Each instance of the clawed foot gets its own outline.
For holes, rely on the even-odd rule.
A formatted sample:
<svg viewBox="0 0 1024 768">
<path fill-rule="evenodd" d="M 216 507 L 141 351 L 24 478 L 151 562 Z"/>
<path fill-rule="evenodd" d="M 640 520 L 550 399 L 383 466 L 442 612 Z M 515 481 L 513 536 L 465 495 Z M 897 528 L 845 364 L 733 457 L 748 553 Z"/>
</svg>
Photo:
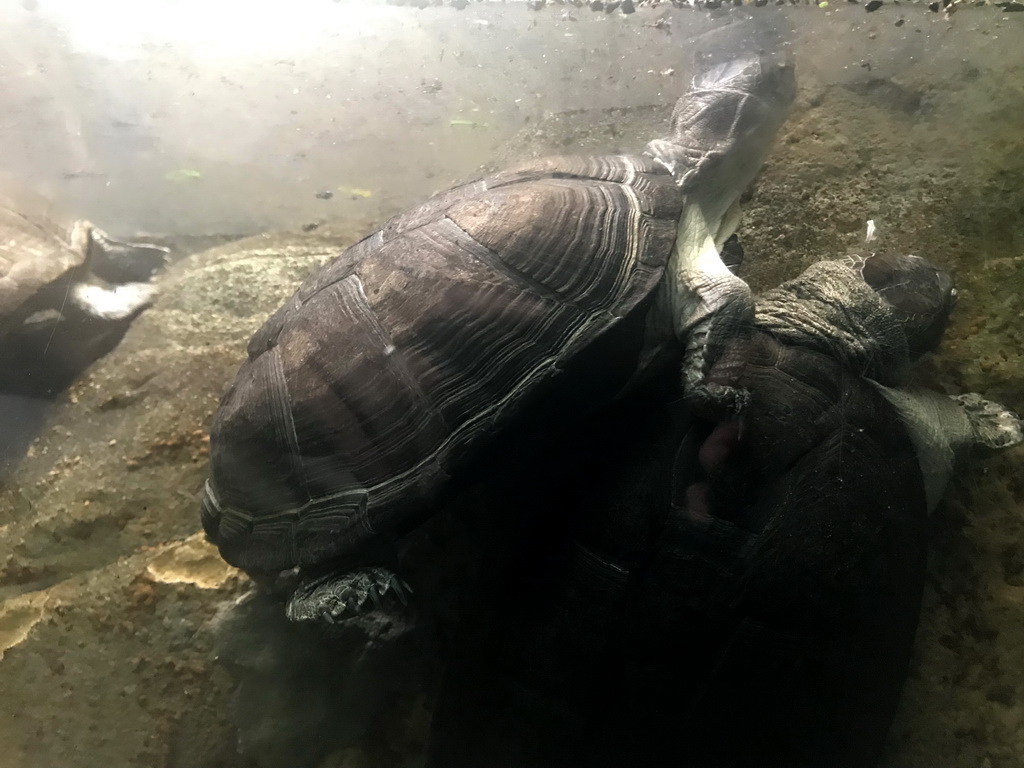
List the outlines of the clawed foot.
<svg viewBox="0 0 1024 768">
<path fill-rule="evenodd" d="M 746 365 L 746 344 L 754 323 L 755 312 L 753 299 L 748 284 L 730 274 L 727 278 L 707 279 L 702 282 L 704 294 L 695 308 L 690 308 L 690 318 L 680 325 L 684 332 L 685 346 L 682 369 L 682 380 L 686 400 L 704 415 L 719 419 L 739 414 L 749 404 L 750 392 L 736 385 L 741 379 Z"/>
<path fill-rule="evenodd" d="M 699 381 L 688 385 L 685 389 L 688 402 L 702 414 L 726 417 L 738 415 L 746 409 L 750 401 L 750 392 L 744 388 L 728 386 L 704 381 Z"/>
<path fill-rule="evenodd" d="M 985 399 L 975 393 L 968 393 L 952 397 L 965 412 L 978 442 L 990 448 L 997 449 L 1009 448 L 1024 442 L 1024 426 L 1017 415 L 999 404 Z"/>
<path fill-rule="evenodd" d="M 725 343 L 713 349 L 709 341 L 711 334 L 707 333 L 699 337 L 684 359 L 682 370 L 682 380 L 686 402 L 702 415 L 715 420 L 726 419 L 741 413 L 750 404 L 750 392 L 744 388 L 734 385 L 741 379 L 745 366 L 744 341 L 747 329 L 737 325 L 727 329 L 733 339 L 731 345 L 724 333 Z"/>
<path fill-rule="evenodd" d="M 408 598 L 411 593 L 409 585 L 393 573 L 383 568 L 375 567 L 338 574 L 334 573 L 300 584 L 288 602 L 286 612 L 288 619 L 294 622 L 322 622 L 329 625 L 376 610 L 381 610 L 389 604 L 408 605 Z"/>
</svg>

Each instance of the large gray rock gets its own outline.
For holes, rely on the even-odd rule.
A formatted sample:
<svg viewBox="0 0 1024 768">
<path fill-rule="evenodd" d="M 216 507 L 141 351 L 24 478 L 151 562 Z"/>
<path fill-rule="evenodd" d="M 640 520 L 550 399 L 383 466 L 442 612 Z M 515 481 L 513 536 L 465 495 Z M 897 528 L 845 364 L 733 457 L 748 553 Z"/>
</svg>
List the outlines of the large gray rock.
<svg viewBox="0 0 1024 768">
<path fill-rule="evenodd" d="M 242 360 L 247 339 L 305 276 L 359 236 L 359 225 L 347 229 L 255 237 L 218 247 L 177 264 L 164 280 L 161 300 L 135 323 L 119 347 L 75 384 L 50 415 L 48 426 L 0 492 L 0 683 L 5 693 L 0 738 L 15 764 L 29 766 L 248 766 L 237 752 L 235 728 L 229 722 L 231 679 L 214 661 L 214 618 L 219 608 L 247 590 L 247 581 L 227 566 L 199 533 L 197 495 L 205 475 L 207 423 L 222 391 Z"/>
</svg>

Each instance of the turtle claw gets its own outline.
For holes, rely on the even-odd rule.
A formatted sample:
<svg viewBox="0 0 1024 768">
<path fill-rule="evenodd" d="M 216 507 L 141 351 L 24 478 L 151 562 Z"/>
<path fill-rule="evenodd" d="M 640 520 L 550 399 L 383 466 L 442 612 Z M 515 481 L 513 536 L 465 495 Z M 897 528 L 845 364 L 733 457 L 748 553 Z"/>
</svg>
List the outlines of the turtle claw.
<svg viewBox="0 0 1024 768">
<path fill-rule="evenodd" d="M 382 606 L 381 595 L 379 591 L 375 585 L 371 585 L 368 590 L 368 595 L 373 604 L 374 610 L 380 610 Z"/>
<path fill-rule="evenodd" d="M 395 578 L 392 584 L 392 589 L 395 595 L 403 606 L 409 606 L 409 601 L 408 599 L 412 591 L 408 584 L 398 577 Z"/>
<path fill-rule="evenodd" d="M 738 381 L 743 369 L 742 344 L 737 355 L 736 347 L 723 357 L 720 344 L 714 352 L 709 341 L 711 333 L 703 333 L 683 363 L 682 370 L 682 380 L 685 396 L 690 405 L 702 412 L 719 418 L 739 415 L 750 403 L 750 394 L 747 389 L 727 383 Z M 743 339 L 747 330 L 739 326 L 728 329 L 734 339 Z"/>
<path fill-rule="evenodd" d="M 737 415 L 747 408 L 750 401 L 750 392 L 744 388 L 721 385 L 713 383 L 700 382 L 693 385 L 688 388 L 690 402 L 701 408 L 717 414 Z"/>
<path fill-rule="evenodd" d="M 374 611 L 381 611 L 387 609 L 388 598 L 393 595 L 402 606 L 408 605 L 407 596 L 411 593 L 410 586 L 393 573 L 383 568 L 373 567 L 338 574 L 332 573 L 300 584 L 288 601 L 286 615 L 290 621 L 301 623 L 318 622 L 330 625 Z"/>
<path fill-rule="evenodd" d="M 966 393 L 952 398 L 963 410 L 970 423 L 975 441 L 990 448 L 1001 449 L 1012 447 L 1024 442 L 1024 424 L 1018 415 L 1001 405 L 985 399 L 976 393 Z"/>
<path fill-rule="evenodd" d="M 748 404 L 750 397 L 747 391 L 732 384 L 738 381 L 744 367 L 744 340 L 748 339 L 755 320 L 754 300 L 748 285 L 742 280 L 727 272 L 728 276 L 716 275 L 688 279 L 696 298 L 692 306 L 688 306 L 679 325 L 680 337 L 686 341 L 682 365 L 682 381 L 686 398 L 693 406 L 720 415 L 736 415 Z"/>
</svg>

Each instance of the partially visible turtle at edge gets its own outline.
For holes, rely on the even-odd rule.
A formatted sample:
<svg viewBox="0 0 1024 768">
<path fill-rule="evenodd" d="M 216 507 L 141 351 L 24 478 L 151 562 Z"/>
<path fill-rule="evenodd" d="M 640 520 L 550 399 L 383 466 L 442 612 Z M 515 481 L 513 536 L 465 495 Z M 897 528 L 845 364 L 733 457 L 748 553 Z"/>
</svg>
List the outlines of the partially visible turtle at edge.
<svg viewBox="0 0 1024 768">
<path fill-rule="evenodd" d="M 629 765 L 683 765 L 689 768 L 868 768 L 878 763 L 910 659 L 924 586 L 928 520 L 956 466 L 974 447 L 1007 448 L 1023 441 L 1019 417 L 974 393 L 953 397 L 904 386 L 910 362 L 938 345 L 956 298 L 950 277 L 918 257 L 882 255 L 822 262 L 758 299 L 755 330 L 749 338 L 732 338 L 710 373 L 747 388 L 751 403 L 737 418 L 702 420 L 679 400 L 676 382 L 623 402 L 564 443 L 565 463 L 575 462 L 573 477 L 556 478 L 538 518 L 574 508 L 577 519 L 558 537 L 544 519 L 542 535 L 527 535 L 504 575 L 467 614 L 433 723 L 431 765 L 440 768 L 608 768 Z"/>
<path fill-rule="evenodd" d="M 202 525 L 225 559 L 264 583 L 295 567 L 301 582 L 286 607 L 291 620 L 333 623 L 379 605 L 383 597 L 404 599 L 402 581 L 394 575 L 393 544 L 438 508 L 439 498 L 474 476 L 513 430 L 543 438 L 617 397 L 666 365 L 680 365 L 689 399 L 725 411 L 742 409 L 745 394 L 726 380 L 707 380 L 708 368 L 727 341 L 752 323 L 753 304 L 748 287 L 724 266 L 718 251 L 738 225 L 738 199 L 757 174 L 795 98 L 792 64 L 756 54 L 713 66 L 697 76 L 675 107 L 669 137 L 650 142 L 643 156 L 555 157 L 532 161 L 436 195 L 422 205 L 396 217 L 311 277 L 250 341 L 247 360 L 223 398 L 211 431 L 211 472 L 202 497 Z"/>
<path fill-rule="evenodd" d="M 0 393 L 49 398 L 66 388 L 84 369 L 115 347 L 134 318 L 151 304 L 157 290 L 147 282 L 166 265 L 169 250 L 152 244 L 116 242 L 88 221 L 78 220 L 65 227 L 51 219 L 45 203 L 30 194 L 21 192 L 7 196 L 0 194 Z"/>
</svg>

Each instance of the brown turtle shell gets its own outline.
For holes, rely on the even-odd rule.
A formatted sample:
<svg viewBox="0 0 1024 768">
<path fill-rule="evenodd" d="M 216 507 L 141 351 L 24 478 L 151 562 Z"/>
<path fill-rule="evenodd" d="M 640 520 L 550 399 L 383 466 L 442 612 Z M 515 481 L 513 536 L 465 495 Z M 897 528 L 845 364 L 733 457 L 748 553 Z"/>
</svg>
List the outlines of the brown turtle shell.
<svg viewBox="0 0 1024 768">
<path fill-rule="evenodd" d="M 427 510 L 431 502 L 493 436 L 547 403 L 546 418 L 566 419 L 611 398 L 637 370 L 647 308 L 672 251 L 684 196 L 664 168 L 644 156 L 557 157 L 530 162 L 441 193 L 354 245 L 309 279 L 250 341 L 247 360 L 222 400 L 211 431 L 211 475 L 202 499 L 204 527 L 229 562 L 249 570 L 270 571 L 352 559 L 379 534 L 391 536 Z M 592 365 L 579 363 L 594 346 L 603 347 Z"/>
<path fill-rule="evenodd" d="M 0 192 L 0 331 L 4 328 L 14 315 L 20 316 L 27 305 L 43 288 L 85 265 L 88 254 L 86 243 L 70 243 L 68 230 L 52 217 L 45 203 L 31 195 L 19 193 L 17 199 Z"/>
</svg>

